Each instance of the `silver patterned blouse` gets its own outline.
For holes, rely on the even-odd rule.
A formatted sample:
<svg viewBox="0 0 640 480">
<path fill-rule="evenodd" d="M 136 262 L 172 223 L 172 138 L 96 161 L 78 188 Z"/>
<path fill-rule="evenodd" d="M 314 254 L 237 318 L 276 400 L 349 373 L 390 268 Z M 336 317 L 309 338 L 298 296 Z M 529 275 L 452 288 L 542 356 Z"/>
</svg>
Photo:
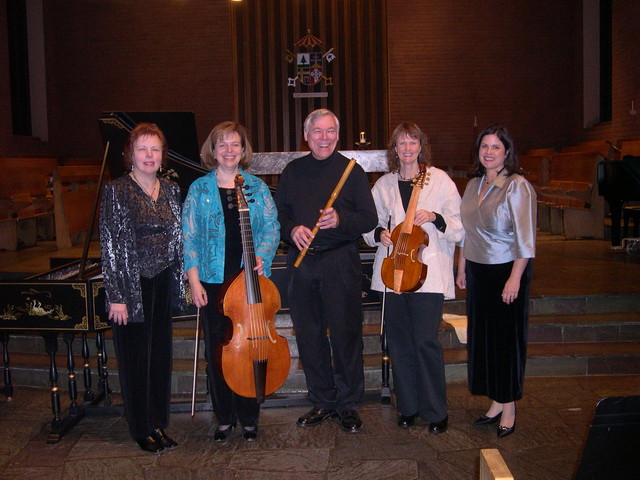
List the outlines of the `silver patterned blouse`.
<svg viewBox="0 0 640 480">
<path fill-rule="evenodd" d="M 535 191 L 531 185 L 523 176 L 516 174 L 508 176 L 504 173 L 497 177 L 485 192 L 480 202 L 480 194 L 484 176 L 470 180 L 467 184 L 461 205 L 461 216 L 466 235 L 463 241 L 465 259 L 481 264 L 498 264 L 507 263 L 516 259 L 535 257 L 536 223 L 537 204 Z"/>
<path fill-rule="evenodd" d="M 129 309 L 129 322 L 144 322 L 140 282 L 141 277 L 151 278 L 167 268 L 171 268 L 171 281 L 170 294 L 172 298 L 172 306 L 177 310 L 184 310 L 185 288 L 182 280 L 183 270 L 183 258 L 180 191 L 178 185 L 171 181 L 160 178 L 160 194 L 154 203 L 133 180 L 128 174 L 111 182 L 105 186 L 101 200 L 100 217 L 100 245 L 106 297 L 106 307 L 108 312 L 110 303 L 125 303 Z"/>
</svg>

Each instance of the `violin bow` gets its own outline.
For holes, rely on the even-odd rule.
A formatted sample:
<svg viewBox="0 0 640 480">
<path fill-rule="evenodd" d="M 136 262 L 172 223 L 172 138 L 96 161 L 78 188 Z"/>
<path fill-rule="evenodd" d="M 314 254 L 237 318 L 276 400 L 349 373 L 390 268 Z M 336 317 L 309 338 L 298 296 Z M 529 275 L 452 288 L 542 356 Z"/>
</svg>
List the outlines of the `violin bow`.
<svg viewBox="0 0 640 480">
<path fill-rule="evenodd" d="M 196 317 L 195 338 L 194 355 L 193 376 L 192 387 L 191 410 L 191 417 L 193 421 L 195 414 L 196 397 L 197 381 L 197 373 L 199 350 L 199 343 L 200 321 L 200 308 L 198 308 Z"/>
<path fill-rule="evenodd" d="M 385 284 L 384 286 L 381 309 L 381 315 L 380 338 L 382 355 L 381 376 L 381 403 L 384 405 L 391 405 L 391 391 L 389 385 L 390 361 L 386 336 L 385 325 L 385 307 L 386 301 L 387 287 Z M 391 232 L 391 216 L 389 216 L 387 231 Z M 387 247 L 387 256 L 389 256 L 389 247 Z"/>
</svg>

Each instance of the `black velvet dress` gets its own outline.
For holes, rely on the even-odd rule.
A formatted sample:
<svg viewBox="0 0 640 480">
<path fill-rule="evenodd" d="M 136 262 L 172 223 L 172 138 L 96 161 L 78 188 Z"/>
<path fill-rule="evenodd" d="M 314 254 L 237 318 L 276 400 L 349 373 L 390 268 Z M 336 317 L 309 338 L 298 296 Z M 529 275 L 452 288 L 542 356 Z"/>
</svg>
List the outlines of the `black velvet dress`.
<svg viewBox="0 0 640 480">
<path fill-rule="evenodd" d="M 501 295 L 505 284 L 511 273 L 513 262 L 502 264 L 481 264 L 466 260 L 468 332 L 468 380 L 471 393 L 486 396 L 500 403 L 507 403 L 522 399 L 526 358 L 529 294 L 532 266 L 531 259 L 521 277 L 519 295 L 513 303 L 507 304 L 502 301 Z"/>
</svg>

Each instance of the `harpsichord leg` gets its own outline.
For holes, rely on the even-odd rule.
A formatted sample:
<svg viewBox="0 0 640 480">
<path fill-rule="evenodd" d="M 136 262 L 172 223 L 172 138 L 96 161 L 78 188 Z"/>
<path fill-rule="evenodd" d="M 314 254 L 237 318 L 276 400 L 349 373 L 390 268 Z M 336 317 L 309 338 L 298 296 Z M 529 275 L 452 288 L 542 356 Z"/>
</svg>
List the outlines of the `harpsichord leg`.
<svg viewBox="0 0 640 480">
<path fill-rule="evenodd" d="M 99 383 L 98 388 L 99 392 L 99 396 L 103 401 L 103 406 L 111 406 L 111 399 L 110 397 L 111 391 L 108 384 L 107 355 L 104 337 L 104 332 L 98 332 L 96 337 Z"/>
<path fill-rule="evenodd" d="M 13 393 L 13 389 L 11 373 L 10 366 L 10 360 L 8 346 L 9 338 L 9 334 L 3 331 L 0 335 L 1 342 L 3 346 L 3 359 L 4 367 L 3 371 L 4 381 L 4 387 L 0 390 L 0 394 L 4 395 L 8 399 L 6 400 L 11 400 Z"/>
<path fill-rule="evenodd" d="M 95 399 L 95 395 L 92 389 L 92 378 L 90 364 L 90 354 L 88 340 L 86 333 L 82 333 L 82 346 L 83 368 L 84 392 L 84 401 L 92 403 Z"/>
</svg>

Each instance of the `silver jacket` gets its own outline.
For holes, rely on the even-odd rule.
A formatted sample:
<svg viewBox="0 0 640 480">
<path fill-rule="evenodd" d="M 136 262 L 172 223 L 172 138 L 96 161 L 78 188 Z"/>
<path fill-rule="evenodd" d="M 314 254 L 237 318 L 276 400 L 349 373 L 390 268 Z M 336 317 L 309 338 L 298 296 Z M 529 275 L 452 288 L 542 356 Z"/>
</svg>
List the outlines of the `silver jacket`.
<svg viewBox="0 0 640 480">
<path fill-rule="evenodd" d="M 141 276 L 153 276 L 167 268 L 171 268 L 171 284 L 170 291 L 172 308 L 177 311 L 185 311 L 185 285 L 183 281 L 183 249 L 182 245 L 180 189 L 177 184 L 167 179 L 159 178 L 161 193 L 157 203 L 166 201 L 170 207 L 157 209 L 166 212 L 164 216 L 154 217 L 155 211 L 149 198 L 129 176 L 125 175 L 107 184 L 104 189 L 101 200 L 99 225 L 101 254 L 106 296 L 106 308 L 108 312 L 111 303 L 123 303 L 127 305 L 129 322 L 144 322 L 140 281 Z M 163 229 L 161 234 L 151 238 L 146 244 L 139 239 L 136 233 L 149 226 Z"/>
</svg>

